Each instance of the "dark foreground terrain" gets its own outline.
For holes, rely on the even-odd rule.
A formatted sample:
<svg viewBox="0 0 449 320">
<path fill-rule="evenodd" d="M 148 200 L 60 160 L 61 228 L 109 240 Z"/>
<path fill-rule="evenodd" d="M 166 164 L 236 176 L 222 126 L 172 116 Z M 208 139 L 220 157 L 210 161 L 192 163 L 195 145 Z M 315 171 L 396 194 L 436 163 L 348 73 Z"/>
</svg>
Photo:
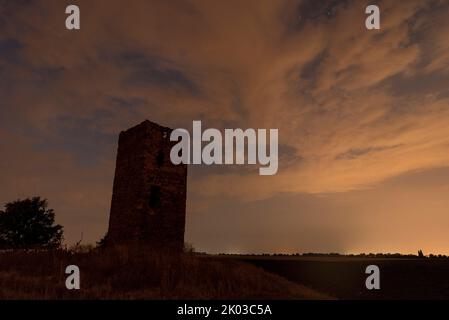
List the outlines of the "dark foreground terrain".
<svg viewBox="0 0 449 320">
<path fill-rule="evenodd" d="M 449 258 L 382 258 L 338 257 L 293 257 L 235 256 L 232 258 L 251 263 L 268 271 L 282 276 L 287 279 L 341 299 L 449 299 Z M 380 290 L 367 290 L 365 286 L 366 275 L 365 270 L 368 265 L 377 265 L 380 269 Z"/>
<path fill-rule="evenodd" d="M 18 251 L 0 252 L 0 299 L 325 299 L 329 297 L 266 271 L 251 264 L 231 259 L 224 260 L 217 257 L 199 257 L 192 254 L 176 255 L 172 254 L 152 252 L 145 248 L 120 248 L 112 250 L 90 250 L 86 252 L 76 252 L 63 250 L 53 251 Z M 81 290 L 67 290 L 65 286 L 65 267 L 72 264 L 77 265 L 80 270 Z"/>
<path fill-rule="evenodd" d="M 69 251 L 65 250 L 47 251 L 0 251 L 0 299 L 327 299 L 334 297 L 341 299 L 449 299 L 449 258 L 369 258 L 365 257 L 255 256 L 217 256 L 186 253 L 181 255 L 153 252 L 145 248 L 118 248 L 107 250 Z M 65 286 L 65 267 L 72 264 L 76 265 L 80 268 L 81 278 L 81 290 L 67 290 Z M 380 290 L 367 290 L 365 286 L 366 277 L 365 270 L 368 265 L 377 265 L 380 269 Z"/>
</svg>

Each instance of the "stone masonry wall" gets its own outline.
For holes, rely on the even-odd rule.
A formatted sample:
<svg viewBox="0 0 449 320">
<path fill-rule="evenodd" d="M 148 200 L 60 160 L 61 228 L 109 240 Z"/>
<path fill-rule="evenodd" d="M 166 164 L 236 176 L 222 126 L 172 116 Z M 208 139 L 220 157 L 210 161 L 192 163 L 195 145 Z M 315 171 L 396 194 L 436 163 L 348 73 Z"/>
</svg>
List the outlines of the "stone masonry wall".
<svg viewBox="0 0 449 320">
<path fill-rule="evenodd" d="M 136 244 L 179 251 L 183 250 L 184 242 L 186 202 L 187 165 L 173 165 L 170 160 L 170 151 L 175 142 L 170 141 L 171 129 L 160 126 L 148 120 L 126 131 L 120 133 L 113 190 L 108 235 L 106 239 L 106 245 Z"/>
</svg>

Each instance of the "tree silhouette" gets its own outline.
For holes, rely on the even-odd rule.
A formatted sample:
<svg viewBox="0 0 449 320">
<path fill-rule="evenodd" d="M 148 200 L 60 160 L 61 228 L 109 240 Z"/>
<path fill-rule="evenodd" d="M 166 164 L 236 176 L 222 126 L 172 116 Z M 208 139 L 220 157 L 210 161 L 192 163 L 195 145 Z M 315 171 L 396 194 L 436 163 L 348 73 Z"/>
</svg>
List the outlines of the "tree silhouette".
<svg viewBox="0 0 449 320">
<path fill-rule="evenodd" d="M 60 246 L 63 238 L 63 227 L 59 225 L 54 224 L 55 213 L 52 209 L 48 209 L 48 205 L 47 200 L 39 197 L 34 197 L 31 199 L 19 200 L 5 204 L 5 211 L 0 211 L 0 248 L 55 248 Z"/>
<path fill-rule="evenodd" d="M 107 233 L 97 242 L 96 243 L 97 247 L 100 248 L 104 248 L 106 245 Z"/>
</svg>

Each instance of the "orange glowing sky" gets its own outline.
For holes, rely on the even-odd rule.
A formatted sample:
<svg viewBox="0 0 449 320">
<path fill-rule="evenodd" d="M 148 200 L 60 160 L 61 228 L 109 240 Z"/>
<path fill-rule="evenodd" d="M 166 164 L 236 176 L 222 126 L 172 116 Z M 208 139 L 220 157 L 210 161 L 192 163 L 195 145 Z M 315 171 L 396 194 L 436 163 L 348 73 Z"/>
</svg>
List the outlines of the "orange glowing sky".
<svg viewBox="0 0 449 320">
<path fill-rule="evenodd" d="M 167 126 L 190 128 L 193 120 L 202 120 L 204 127 L 227 128 L 279 128 L 280 169 L 276 176 L 259 176 L 253 167 L 189 167 L 186 240 L 200 250 L 211 252 L 415 252 L 419 249 L 449 255 L 449 2 L 441 0 L 375 1 L 381 9 L 381 31 L 366 31 L 364 8 L 372 1 L 204 0 L 144 1 L 76 0 L 81 10 L 81 31 L 65 30 L 65 8 L 71 1 L 38 1 L 3 1 L 0 5 L 0 203 L 36 195 L 46 197 L 56 212 L 58 223 L 64 224 L 67 243 L 78 241 L 82 232 L 84 242 L 92 243 L 102 237 L 107 228 L 117 139 L 120 131 L 148 119 Z"/>
</svg>

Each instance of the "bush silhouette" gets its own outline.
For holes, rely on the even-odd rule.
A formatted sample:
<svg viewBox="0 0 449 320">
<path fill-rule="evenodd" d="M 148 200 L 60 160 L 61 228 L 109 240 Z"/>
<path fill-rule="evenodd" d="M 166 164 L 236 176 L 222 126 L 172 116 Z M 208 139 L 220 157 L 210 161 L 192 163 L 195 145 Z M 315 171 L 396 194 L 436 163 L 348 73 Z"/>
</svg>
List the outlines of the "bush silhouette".
<svg viewBox="0 0 449 320">
<path fill-rule="evenodd" d="M 53 248 L 60 247 L 63 237 L 63 227 L 59 225 L 54 224 L 55 213 L 52 209 L 48 209 L 48 205 L 47 200 L 36 197 L 29 199 L 19 200 L 5 204 L 5 211 L 0 211 L 0 248 L 7 249 L 18 248 L 22 249 L 35 248 Z"/>
<path fill-rule="evenodd" d="M 106 246 L 107 232 L 100 240 L 96 242 L 96 246 L 99 248 L 105 248 Z"/>
</svg>

